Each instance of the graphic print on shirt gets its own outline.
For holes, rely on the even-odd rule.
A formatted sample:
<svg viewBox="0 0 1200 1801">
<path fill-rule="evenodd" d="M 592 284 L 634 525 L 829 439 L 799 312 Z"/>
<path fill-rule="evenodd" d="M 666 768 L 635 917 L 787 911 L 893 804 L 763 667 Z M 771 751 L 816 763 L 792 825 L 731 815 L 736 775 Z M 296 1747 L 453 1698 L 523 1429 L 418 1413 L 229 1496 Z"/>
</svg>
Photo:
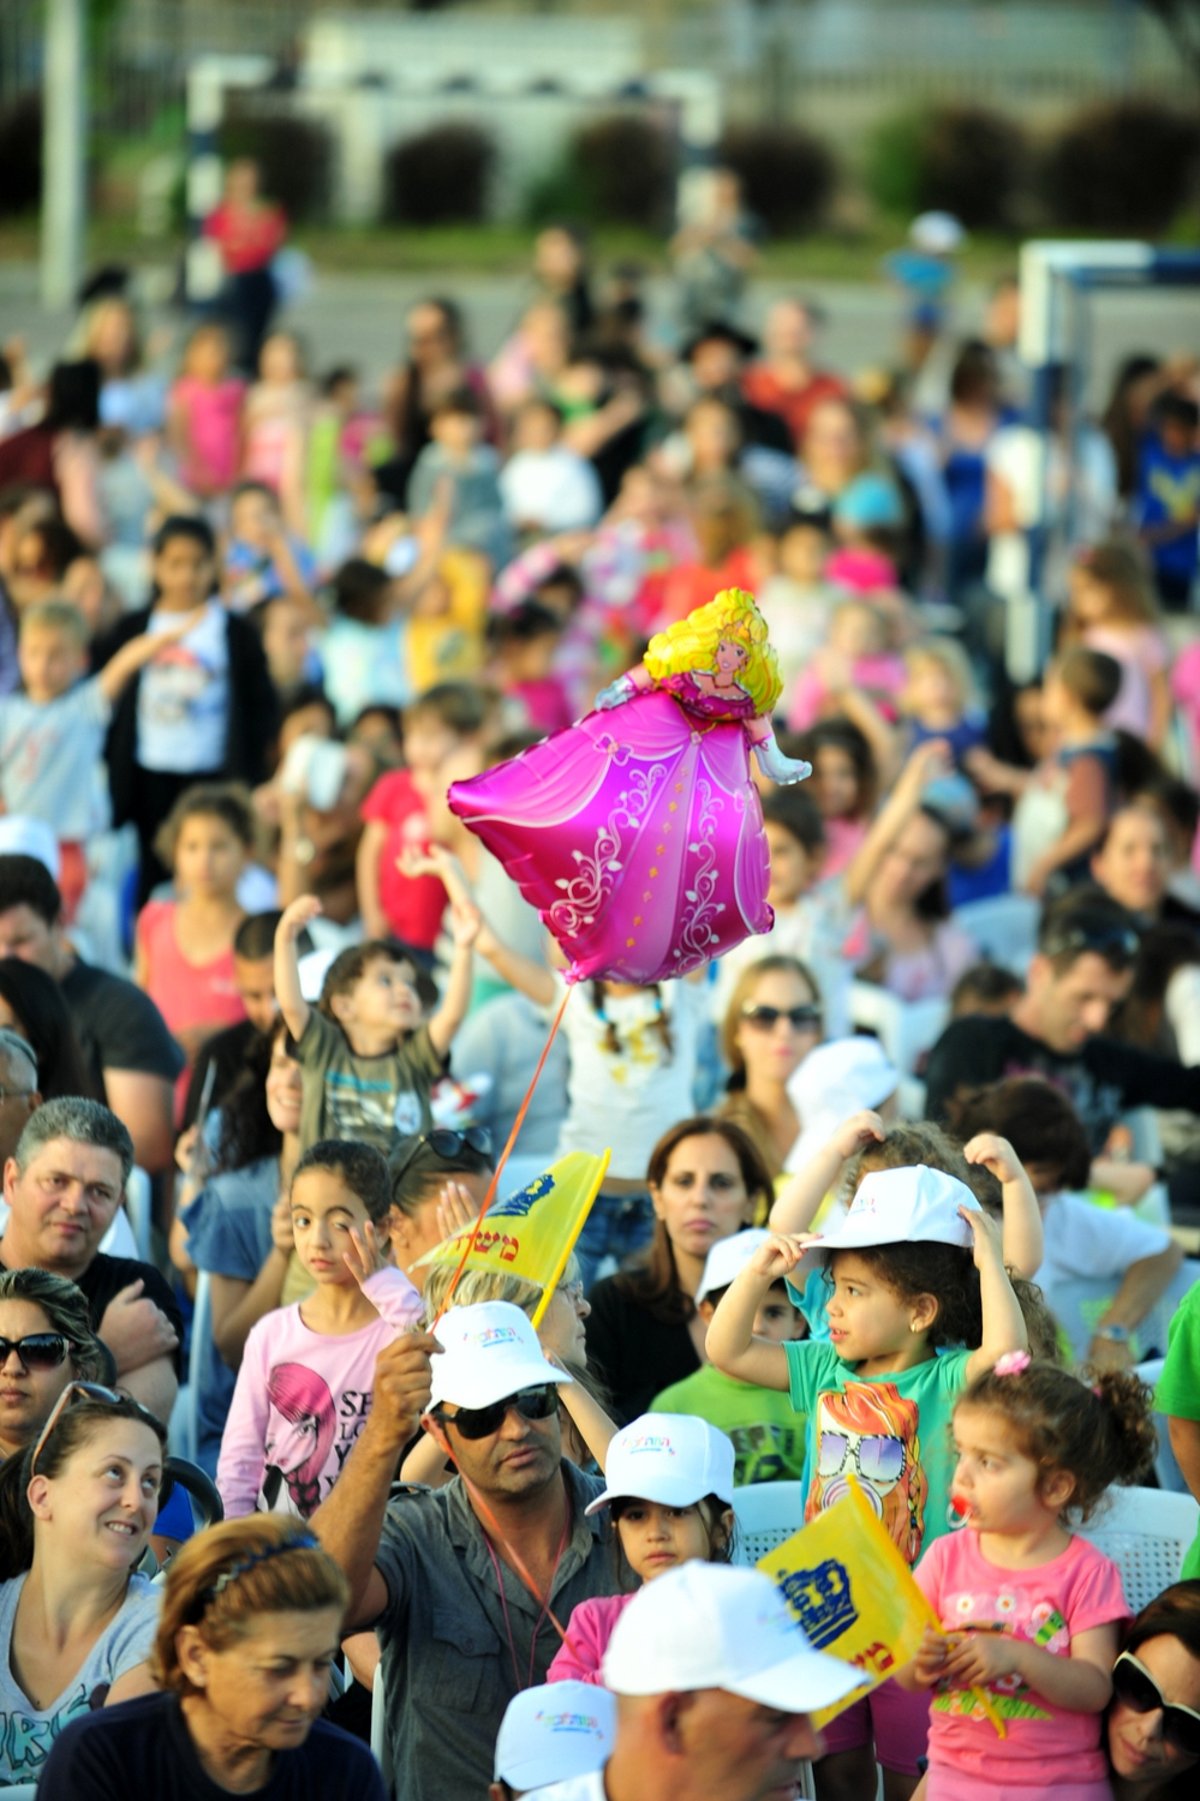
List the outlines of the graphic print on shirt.
<svg viewBox="0 0 1200 1801">
<path fill-rule="evenodd" d="M 372 1390 L 345 1389 L 335 1395 L 322 1377 L 302 1364 L 286 1361 L 273 1366 L 267 1381 L 270 1410 L 264 1447 L 266 1464 L 259 1497 L 261 1508 L 309 1517 L 330 1493 L 366 1421 L 372 1401 Z"/>
<path fill-rule="evenodd" d="M 921 1462 L 918 1406 L 890 1383 L 849 1381 L 843 1391 L 825 1390 L 818 1396 L 815 1413 L 816 1465 L 806 1504 L 805 1519 L 809 1521 L 848 1494 L 847 1475 L 856 1475 L 866 1498 L 888 1530 L 908 1564 L 915 1563 L 922 1548 L 928 1480 Z"/>
<path fill-rule="evenodd" d="M 372 1143 L 390 1144 L 394 1132 L 408 1137 L 421 1131 L 423 1114 L 419 1096 L 411 1089 L 397 1089 L 395 1076 L 368 1079 L 351 1070 L 334 1068 L 328 1071 L 325 1078 L 326 1136 L 350 1139 L 365 1138 Z"/>
<path fill-rule="evenodd" d="M 21 1783 L 36 1781 L 57 1737 L 71 1721 L 90 1713 L 94 1698 L 81 1683 L 51 1716 L 32 1716 L 14 1708 L 8 1712 L 0 1709 L 0 1765 L 7 1773 L 3 1780 Z"/>
<path fill-rule="evenodd" d="M 1061 1612 L 1048 1600 L 1035 1600 L 1017 1589 L 1003 1589 L 998 1593 L 950 1592 L 943 1606 L 943 1626 L 949 1631 L 998 1631 L 1035 1645 L 1057 1656 L 1070 1655 L 1070 1630 Z M 1014 1671 L 985 1685 L 994 1710 L 1004 1719 L 1048 1720 L 1055 1716 L 1029 1696 L 1035 1691 Z M 948 1689 L 936 1691 L 932 1704 L 935 1711 L 983 1721 L 988 1718 L 977 1690 Z"/>
</svg>

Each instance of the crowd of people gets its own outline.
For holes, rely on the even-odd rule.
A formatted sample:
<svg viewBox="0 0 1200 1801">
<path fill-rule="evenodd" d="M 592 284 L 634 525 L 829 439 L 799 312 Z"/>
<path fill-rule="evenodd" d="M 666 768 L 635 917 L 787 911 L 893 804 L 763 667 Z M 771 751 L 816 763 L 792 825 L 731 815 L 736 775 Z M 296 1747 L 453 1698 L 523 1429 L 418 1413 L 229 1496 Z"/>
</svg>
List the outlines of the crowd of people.
<svg viewBox="0 0 1200 1801">
<path fill-rule="evenodd" d="M 75 1801 L 237 1795 L 502 1801 L 545 1788 L 562 1801 L 783 1801 L 810 1760 L 818 1801 L 885 1801 L 1183 1796 L 1200 1766 L 1200 1539 L 1173 1584 L 1133 1618 L 1118 1567 L 1080 1532 L 1115 1482 L 1200 1488 L 1200 1152 L 1200 364 L 1184 353 L 1128 356 L 1101 418 L 1082 417 L 1070 369 L 1058 374 L 1043 498 L 1012 279 L 995 285 L 976 336 L 955 336 L 950 302 L 890 370 L 825 367 L 813 301 L 776 299 L 756 340 L 744 328 L 755 254 L 731 188 L 721 230 L 679 241 L 680 330 L 666 337 L 636 267 L 599 268 L 567 225 L 536 237 L 527 301 L 492 361 L 475 360 L 457 302 L 437 293 L 409 308 L 400 363 L 377 393 L 349 360 L 320 365 L 273 313 L 285 222 L 241 164 L 210 227 L 228 276 L 223 305 L 154 342 L 119 271 L 92 284 L 60 361 L 39 372 L 14 342 L 0 356 L 0 1163 L 0 1782 Z M 485 848 L 452 796 L 529 751 L 552 770 L 561 734 L 598 706 L 615 750 L 662 662 L 662 635 L 727 589 L 757 597 L 783 685 L 765 710 L 736 655 L 711 680 L 744 693 L 772 921 L 679 980 L 564 979 L 561 955 L 510 862 Z M 853 1473 L 937 1618 L 908 1667 L 815 1729 L 859 1674 L 809 1641 L 769 1582 L 740 1565 L 737 1494 L 749 1485 L 795 1484 L 797 1529 L 841 1500 Z M 572 1151 L 612 1152 L 601 1193 L 554 1291 L 500 1269 L 450 1273 L 426 1255 L 476 1217 L 519 1118 L 502 1194 Z M 1014 683 L 1004 656 L 1013 567 L 1045 497 L 1053 652 L 1036 680 Z M 1136 1372 L 1164 1356 L 1156 1396 Z"/>
</svg>

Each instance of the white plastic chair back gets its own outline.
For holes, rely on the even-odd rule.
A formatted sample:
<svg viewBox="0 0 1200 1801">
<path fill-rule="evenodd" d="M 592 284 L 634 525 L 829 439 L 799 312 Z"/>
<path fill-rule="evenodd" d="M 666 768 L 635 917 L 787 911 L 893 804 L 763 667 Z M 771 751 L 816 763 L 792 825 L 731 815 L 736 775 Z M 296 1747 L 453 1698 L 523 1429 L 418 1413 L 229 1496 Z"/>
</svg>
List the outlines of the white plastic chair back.
<svg viewBox="0 0 1200 1801">
<path fill-rule="evenodd" d="M 753 1565 L 797 1531 L 803 1523 L 804 1501 L 804 1486 L 802 1482 L 786 1481 L 747 1485 L 734 1490 L 734 1511 L 736 1526 L 734 1561 L 744 1565 Z"/>
<path fill-rule="evenodd" d="M 384 1703 L 382 1662 L 376 1666 L 373 1680 L 370 1734 L 370 1748 L 380 1768 L 385 1787 L 391 1792 L 392 1784 L 392 1772 L 386 1728 L 386 1716 Z"/>
<path fill-rule="evenodd" d="M 877 984 L 856 980 L 851 985 L 849 1003 L 853 1027 L 874 1032 L 879 1038 L 889 1058 L 904 1077 L 914 1076 L 921 1058 L 937 1042 L 948 1019 L 948 1002 L 942 998 L 907 1002 Z"/>
<path fill-rule="evenodd" d="M 198 1410 L 201 1374 L 203 1369 L 202 1350 L 211 1338 L 211 1274 L 206 1271 L 199 1271 L 194 1299 L 188 1365 L 185 1383 L 179 1389 L 170 1422 L 170 1441 L 172 1449 L 179 1455 L 197 1461 L 199 1431 Z"/>
<path fill-rule="evenodd" d="M 1115 1562 L 1120 1570 L 1126 1599 L 1135 1613 L 1180 1577 L 1183 1559 L 1195 1538 L 1200 1520 L 1200 1508 L 1189 1494 L 1167 1493 L 1154 1488 L 1133 1487 L 1112 1489 L 1094 1520 L 1079 1529 L 1082 1534 Z"/>
<path fill-rule="evenodd" d="M 964 903 L 954 909 L 954 922 L 975 941 L 982 956 L 1023 979 L 1036 948 L 1040 908 L 1037 899 L 1020 893 L 1011 893 Z"/>
<path fill-rule="evenodd" d="M 124 1209 L 128 1215 L 137 1246 L 135 1255 L 143 1261 L 153 1262 L 151 1251 L 151 1208 L 152 1194 L 150 1178 L 146 1171 L 135 1165 L 131 1171 L 126 1185 Z"/>
</svg>

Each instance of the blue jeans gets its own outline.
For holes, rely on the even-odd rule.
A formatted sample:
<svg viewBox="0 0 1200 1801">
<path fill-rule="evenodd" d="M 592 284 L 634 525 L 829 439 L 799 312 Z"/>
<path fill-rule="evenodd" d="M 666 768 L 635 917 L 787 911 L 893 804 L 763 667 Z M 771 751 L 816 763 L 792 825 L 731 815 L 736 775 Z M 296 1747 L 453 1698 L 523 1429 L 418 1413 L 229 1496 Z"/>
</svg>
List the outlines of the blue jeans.
<svg viewBox="0 0 1200 1801">
<path fill-rule="evenodd" d="M 611 1258 L 617 1267 L 646 1248 L 653 1236 L 654 1226 L 653 1206 L 648 1192 L 610 1193 L 601 1190 L 574 1248 L 585 1291 L 589 1291 L 598 1277 L 610 1272 L 603 1267 Z"/>
</svg>

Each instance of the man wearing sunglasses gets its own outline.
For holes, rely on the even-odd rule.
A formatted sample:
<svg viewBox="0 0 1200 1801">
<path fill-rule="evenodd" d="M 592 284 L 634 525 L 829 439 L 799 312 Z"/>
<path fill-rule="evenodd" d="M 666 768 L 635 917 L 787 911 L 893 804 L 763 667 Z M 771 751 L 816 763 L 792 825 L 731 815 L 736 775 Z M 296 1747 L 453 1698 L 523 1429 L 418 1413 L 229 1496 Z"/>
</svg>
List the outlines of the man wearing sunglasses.
<svg viewBox="0 0 1200 1801">
<path fill-rule="evenodd" d="M 32 1114 L 3 1170 L 4 1196 L 10 1214 L 0 1242 L 0 1266 L 10 1269 L 37 1267 L 76 1283 L 86 1297 L 92 1327 L 113 1356 L 121 1386 L 163 1421 L 169 1419 L 176 1393 L 182 1318 L 167 1283 L 151 1264 L 107 1255 L 98 1248 L 119 1207 L 133 1159 L 133 1142 L 120 1120 L 100 1103 L 80 1097 L 62 1097 L 43 1104 Z"/>
<path fill-rule="evenodd" d="M 492 1773 L 492 1751 L 507 1704 L 518 1690 L 543 1681 L 573 1608 L 583 1599 L 615 1592 L 615 1564 L 599 1517 L 584 1514 L 604 1485 L 562 1459 L 557 1390 L 571 1378 L 546 1360 L 527 1315 L 507 1302 L 451 1307 L 437 1323 L 436 1338 L 414 1334 L 398 1340 L 378 1358 L 372 1411 L 335 1487 L 311 1523 L 351 1584 L 350 1631 L 374 1626 L 382 1647 L 384 1695 L 396 1793 L 411 1801 L 445 1801 L 446 1796 L 486 1794 Z M 399 1458 L 419 1421 L 443 1445 L 459 1471 L 455 1479 L 437 1490 L 406 1490 L 389 1499 Z"/>
<path fill-rule="evenodd" d="M 1029 966 L 1025 993 L 1016 1002 L 1011 1016 L 976 1015 L 952 1021 L 932 1050 L 926 1073 L 928 1115 L 944 1122 L 957 1095 L 1014 1075 L 1042 1075 L 1066 1094 L 1083 1123 L 1095 1157 L 1123 1111 L 1144 1105 L 1200 1112 L 1200 1066 L 1186 1067 L 1177 1060 L 1151 1054 L 1107 1034 L 1110 1021 L 1132 988 L 1140 938 L 1130 914 L 1099 891 L 1089 890 L 1067 896 L 1044 911 L 1037 950 Z"/>
</svg>

